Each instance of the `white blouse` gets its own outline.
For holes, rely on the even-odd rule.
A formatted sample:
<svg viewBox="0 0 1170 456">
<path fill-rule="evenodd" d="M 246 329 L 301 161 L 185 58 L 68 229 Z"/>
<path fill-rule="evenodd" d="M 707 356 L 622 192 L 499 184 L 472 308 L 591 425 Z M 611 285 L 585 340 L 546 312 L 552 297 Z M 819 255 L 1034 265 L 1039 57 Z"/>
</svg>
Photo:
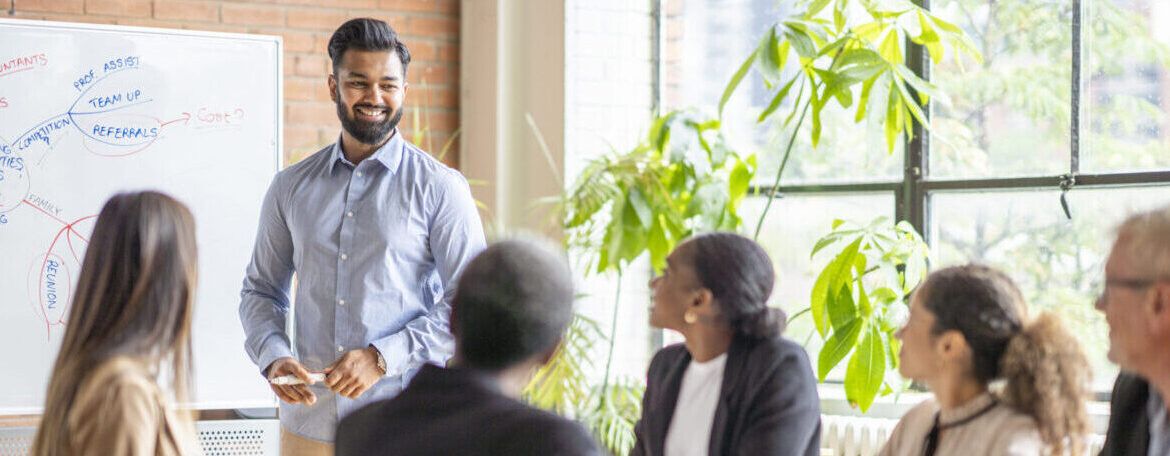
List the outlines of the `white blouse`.
<svg viewBox="0 0 1170 456">
<path fill-rule="evenodd" d="M 665 456 L 706 456 L 708 452 L 712 424 L 721 389 L 727 354 L 725 353 L 713 359 L 702 363 L 691 360 L 682 378 L 679 394 L 665 441 Z"/>
</svg>

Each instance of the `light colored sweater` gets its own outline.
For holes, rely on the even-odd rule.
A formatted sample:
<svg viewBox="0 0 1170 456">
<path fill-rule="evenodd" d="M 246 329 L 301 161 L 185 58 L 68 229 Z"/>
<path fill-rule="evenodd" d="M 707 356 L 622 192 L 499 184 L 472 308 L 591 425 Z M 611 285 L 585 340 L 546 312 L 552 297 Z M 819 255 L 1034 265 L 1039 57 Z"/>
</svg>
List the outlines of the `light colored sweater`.
<svg viewBox="0 0 1170 456">
<path fill-rule="evenodd" d="M 70 432 L 70 455 L 84 455 L 175 456 L 202 454 L 191 422 L 173 410 L 148 369 L 138 361 L 124 357 L 116 357 L 100 365 L 81 383 L 68 417 Z"/>
<path fill-rule="evenodd" d="M 1018 456 L 1033 456 L 1043 454 L 1045 448 L 1034 420 L 1001 403 L 993 405 L 994 397 L 989 393 L 985 393 L 960 407 L 940 414 L 939 421 L 942 428 L 934 456 Z M 937 403 L 932 397 L 924 401 L 912 409 L 900 420 L 886 444 L 879 452 L 879 456 L 921 456 L 936 415 L 941 411 Z M 981 415 L 977 415 L 988 407 L 992 407 Z"/>
</svg>

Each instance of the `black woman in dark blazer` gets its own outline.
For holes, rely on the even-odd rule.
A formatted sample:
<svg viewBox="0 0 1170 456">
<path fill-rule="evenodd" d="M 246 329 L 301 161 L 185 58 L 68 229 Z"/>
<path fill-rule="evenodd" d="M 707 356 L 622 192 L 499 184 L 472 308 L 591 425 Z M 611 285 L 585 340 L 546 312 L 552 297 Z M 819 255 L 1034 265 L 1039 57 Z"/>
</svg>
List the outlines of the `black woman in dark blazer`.
<svg viewBox="0 0 1170 456">
<path fill-rule="evenodd" d="M 774 285 L 774 272 L 769 257 L 756 242 L 732 233 L 708 233 L 687 240 L 669 255 L 664 273 L 650 282 L 652 293 L 651 325 L 682 333 L 686 342 L 661 349 L 650 363 L 641 419 L 635 427 L 636 443 L 631 454 L 640 456 L 713 455 L 818 455 L 820 438 L 820 410 L 814 375 L 804 350 L 797 344 L 780 337 L 784 323 L 784 313 L 765 306 Z"/>
</svg>

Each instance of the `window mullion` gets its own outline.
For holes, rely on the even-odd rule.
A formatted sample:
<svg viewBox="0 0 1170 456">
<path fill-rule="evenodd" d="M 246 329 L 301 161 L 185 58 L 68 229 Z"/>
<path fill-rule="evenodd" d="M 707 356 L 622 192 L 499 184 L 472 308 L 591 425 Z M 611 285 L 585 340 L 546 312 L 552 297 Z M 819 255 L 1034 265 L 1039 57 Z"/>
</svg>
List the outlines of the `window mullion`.
<svg viewBox="0 0 1170 456">
<path fill-rule="evenodd" d="M 928 158 L 930 142 L 929 131 L 920 123 L 912 118 L 913 139 L 905 140 L 904 147 L 904 167 L 902 187 L 897 202 L 896 214 L 898 219 L 908 221 L 924 238 L 929 244 L 928 221 L 928 196 L 924 191 L 922 184 L 928 172 Z M 907 65 L 918 77 L 930 82 L 930 66 L 924 46 L 915 44 L 907 37 L 905 41 L 907 61 Z M 930 0 L 914 0 L 920 7 L 930 10 Z M 927 121 L 931 118 L 931 103 L 928 103 L 923 111 Z"/>
</svg>

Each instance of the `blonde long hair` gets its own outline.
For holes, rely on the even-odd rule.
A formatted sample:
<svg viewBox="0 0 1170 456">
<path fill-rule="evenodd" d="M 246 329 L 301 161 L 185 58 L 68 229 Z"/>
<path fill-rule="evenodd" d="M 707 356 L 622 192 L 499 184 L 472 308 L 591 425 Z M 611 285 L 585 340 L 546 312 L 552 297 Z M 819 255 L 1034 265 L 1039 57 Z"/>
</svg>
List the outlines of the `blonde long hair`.
<svg viewBox="0 0 1170 456">
<path fill-rule="evenodd" d="M 194 218 L 186 206 L 166 194 L 148 191 L 115 195 L 104 206 L 97 220 L 81 269 L 64 337 L 53 368 L 41 421 L 32 449 L 33 456 L 56 456 L 72 453 L 68 416 L 79 388 L 91 370 L 112 358 L 122 356 L 138 359 L 157 369 L 164 362 L 169 362 L 174 396 L 179 402 L 187 401 L 192 371 L 191 330 L 193 299 L 197 278 L 197 253 Z"/>
</svg>

